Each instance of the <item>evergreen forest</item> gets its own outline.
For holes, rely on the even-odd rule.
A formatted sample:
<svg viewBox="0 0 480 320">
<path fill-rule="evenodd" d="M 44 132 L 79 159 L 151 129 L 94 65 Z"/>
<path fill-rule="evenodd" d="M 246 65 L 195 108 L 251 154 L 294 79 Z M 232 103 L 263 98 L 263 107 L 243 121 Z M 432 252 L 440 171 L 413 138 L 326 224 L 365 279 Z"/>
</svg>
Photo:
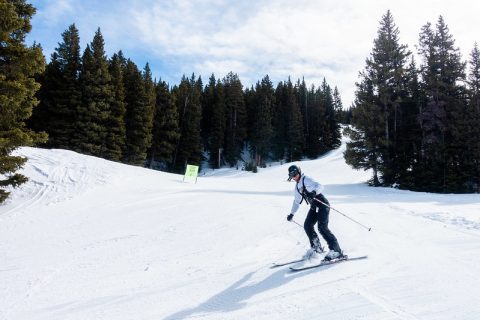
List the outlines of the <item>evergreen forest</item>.
<svg viewBox="0 0 480 320">
<path fill-rule="evenodd" d="M 372 52 L 366 60 L 364 69 L 360 72 L 352 115 L 352 126 L 348 131 L 351 140 L 347 145 L 345 156 L 347 163 L 358 169 L 371 169 L 373 173 L 370 183 L 375 186 L 393 186 L 408 190 L 450 193 L 480 192 L 480 53 L 476 42 L 471 51 L 468 62 L 462 61 L 461 55 L 443 17 L 439 17 L 435 25 L 427 22 L 420 30 L 417 54 L 412 53 L 400 40 L 400 32 L 390 11 L 382 16 Z"/>
<path fill-rule="evenodd" d="M 73 23 L 62 35 L 62 39 L 42 73 L 37 74 L 36 79 L 40 85 L 37 97 L 39 104 L 34 108 L 32 116 L 27 122 L 29 128 L 37 132 L 46 132 L 49 140 L 40 146 L 51 148 L 61 148 L 128 164 L 177 173 L 183 173 L 187 163 L 197 165 L 208 163 L 212 169 L 224 166 L 236 167 L 253 171 L 271 161 L 295 161 L 305 157 L 314 158 L 340 145 L 341 132 L 338 117 L 343 114 L 338 88 L 333 88 L 325 81 L 318 87 L 313 86 L 308 87 L 304 80 L 293 83 L 290 79 L 274 85 L 267 75 L 249 88 L 245 88 L 237 74 L 230 72 L 221 79 L 212 74 L 207 81 L 194 74 L 182 77 L 178 85 L 171 85 L 159 79 L 154 79 L 148 63 L 141 69 L 120 51 L 108 58 L 104 49 L 104 40 L 100 28 L 82 53 L 80 47 L 79 31 Z"/>
<path fill-rule="evenodd" d="M 371 185 L 435 192 L 480 192 L 480 51 L 475 43 L 468 62 L 464 62 L 444 19 L 440 16 L 435 25 L 428 23 L 421 28 L 416 55 L 400 42 L 400 33 L 389 10 L 382 18 L 372 51 L 359 75 L 354 103 L 348 108 L 343 107 L 339 91 L 325 80 L 319 85 L 307 85 L 304 79 L 287 79 L 276 84 L 266 75 L 254 85 L 245 88 L 236 72 L 231 72 L 218 79 L 213 73 L 207 80 L 193 74 L 183 76 L 176 85 L 154 78 L 148 62 L 142 69 L 120 51 L 108 58 L 103 36 L 99 27 L 91 41 L 82 51 L 78 29 L 73 23 L 60 36 L 60 42 L 47 63 L 40 44 L 25 45 L 25 37 L 31 29 L 30 21 L 36 9 L 24 0 L 0 0 L 0 176 L 0 203 L 8 197 L 10 187 L 16 187 L 28 179 L 17 172 L 27 160 L 12 154 L 17 147 L 31 145 L 48 148 L 61 148 L 114 161 L 170 172 L 183 173 L 187 164 L 207 164 L 212 168 L 227 166 L 255 172 L 272 161 L 288 162 L 317 157 L 339 146 L 341 141 L 341 123 L 350 138 L 345 154 L 346 162 L 356 169 L 373 170 Z"/>
</svg>

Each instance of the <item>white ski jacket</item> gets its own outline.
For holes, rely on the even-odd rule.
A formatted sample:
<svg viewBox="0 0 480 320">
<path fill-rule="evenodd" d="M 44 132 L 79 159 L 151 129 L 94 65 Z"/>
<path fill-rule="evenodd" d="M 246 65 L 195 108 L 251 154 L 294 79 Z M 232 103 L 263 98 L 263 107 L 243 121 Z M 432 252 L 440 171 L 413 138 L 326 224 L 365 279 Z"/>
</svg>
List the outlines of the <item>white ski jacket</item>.
<svg viewBox="0 0 480 320">
<path fill-rule="evenodd" d="M 299 207 L 302 200 L 302 195 L 303 191 L 304 186 L 306 190 L 308 192 L 316 191 L 316 194 L 321 194 L 324 189 L 323 185 L 319 183 L 312 178 L 303 174 L 302 174 L 300 180 L 295 184 L 294 191 L 294 198 L 291 210 L 291 214 L 294 215 L 297 211 Z"/>
</svg>

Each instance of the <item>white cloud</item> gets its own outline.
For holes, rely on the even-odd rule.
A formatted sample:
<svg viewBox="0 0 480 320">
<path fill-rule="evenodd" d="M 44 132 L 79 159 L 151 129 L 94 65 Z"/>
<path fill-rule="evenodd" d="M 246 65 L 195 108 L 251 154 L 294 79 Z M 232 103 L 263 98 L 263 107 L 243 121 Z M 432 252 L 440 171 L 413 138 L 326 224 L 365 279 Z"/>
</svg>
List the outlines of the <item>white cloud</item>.
<svg viewBox="0 0 480 320">
<path fill-rule="evenodd" d="M 143 44 L 163 56 L 176 55 L 186 56 L 190 62 L 192 71 L 203 74 L 212 72 L 221 77 L 228 71 L 233 71 L 239 74 L 244 84 L 249 85 L 261 79 L 266 73 L 275 81 L 286 80 L 289 75 L 294 80 L 304 76 L 308 82 L 318 86 L 325 76 L 332 86 L 338 86 L 345 97 L 351 101 L 358 70 L 351 73 L 352 68 L 359 66 L 358 61 L 363 62 L 375 35 L 376 26 L 369 32 L 370 40 L 366 43 L 351 41 L 351 33 L 365 33 L 362 27 L 353 27 L 352 23 L 361 19 L 354 12 L 325 1 L 311 2 L 270 1 L 252 5 L 250 12 L 239 15 L 235 6 L 226 6 L 222 1 L 217 9 L 204 1 L 196 6 L 172 3 L 167 4 L 161 3 L 149 9 L 141 7 L 134 11 L 134 25 Z M 377 18 L 372 24 L 377 24 Z"/>
<path fill-rule="evenodd" d="M 478 36 L 476 30 L 480 30 L 480 19 L 476 18 L 480 10 L 480 3 L 465 0 L 449 1 L 435 1 L 349 0 L 337 1 L 325 0 L 271 1 L 185 0 L 167 1 L 113 1 L 108 5 L 97 6 L 95 1 L 78 1 L 72 10 L 72 0 L 50 1 L 41 19 L 46 19 L 47 15 L 60 18 L 62 13 L 75 11 L 75 20 L 68 23 L 77 22 L 79 29 L 91 39 L 96 28 L 100 25 L 108 48 L 142 51 L 154 69 L 157 60 L 168 66 L 169 75 L 159 74 L 161 78 L 180 79 L 181 75 L 195 73 L 207 77 L 213 72 L 219 79 L 231 70 L 238 73 L 243 83 L 249 86 L 268 74 L 274 82 L 286 80 L 289 75 L 294 80 L 304 76 L 308 84 L 320 85 L 325 76 L 330 86 L 338 86 L 346 106 L 353 101 L 358 72 L 364 68 L 365 59 L 371 52 L 381 17 L 389 8 L 400 31 L 400 40 L 414 52 L 420 29 L 427 21 L 436 24 L 439 15 L 443 15 L 456 42 L 461 49 L 466 60 Z"/>
<path fill-rule="evenodd" d="M 47 0 L 43 3 L 44 7 L 40 12 L 39 10 L 35 18 L 40 20 L 41 18 L 43 24 L 52 26 L 63 20 L 66 15 L 71 15 L 74 11 L 73 0 Z"/>
</svg>

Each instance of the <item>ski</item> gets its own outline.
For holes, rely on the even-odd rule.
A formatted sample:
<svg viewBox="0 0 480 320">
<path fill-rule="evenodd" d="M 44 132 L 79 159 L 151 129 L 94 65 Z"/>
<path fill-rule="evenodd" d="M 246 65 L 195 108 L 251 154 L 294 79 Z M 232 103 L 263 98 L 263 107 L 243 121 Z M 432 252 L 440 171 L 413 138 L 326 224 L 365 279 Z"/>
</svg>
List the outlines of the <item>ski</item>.
<svg viewBox="0 0 480 320">
<path fill-rule="evenodd" d="M 312 259 L 313 258 L 317 255 L 316 254 L 312 255 L 308 258 L 305 256 L 301 258 L 295 260 L 279 263 L 273 263 L 271 267 L 269 268 L 275 268 L 292 264 L 301 262 Z M 317 254 L 322 254 L 324 253 L 324 251 L 322 247 L 320 247 L 321 251 L 320 253 L 317 252 Z"/>
<path fill-rule="evenodd" d="M 294 267 L 290 267 L 291 272 L 296 272 L 311 269 L 320 267 L 333 264 L 342 262 L 347 261 L 357 260 L 366 259 L 367 257 L 368 256 L 349 257 L 346 255 L 342 257 L 337 259 L 329 260 L 322 260 L 320 263 L 308 266 L 300 267 L 296 268 Z"/>
<path fill-rule="evenodd" d="M 275 268 L 292 264 L 301 262 L 307 259 L 302 258 L 300 259 L 294 260 L 281 263 L 273 263 L 271 267 L 270 267 L 271 269 Z"/>
</svg>

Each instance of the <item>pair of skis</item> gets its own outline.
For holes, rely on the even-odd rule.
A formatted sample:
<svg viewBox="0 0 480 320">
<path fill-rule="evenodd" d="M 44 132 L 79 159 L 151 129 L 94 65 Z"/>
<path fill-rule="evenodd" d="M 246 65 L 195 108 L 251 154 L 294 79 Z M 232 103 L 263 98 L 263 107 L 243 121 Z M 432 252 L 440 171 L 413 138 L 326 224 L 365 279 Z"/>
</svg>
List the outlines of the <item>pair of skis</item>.
<svg viewBox="0 0 480 320">
<path fill-rule="evenodd" d="M 300 267 L 290 267 L 291 272 L 296 272 L 311 269 L 334 264 L 346 261 L 360 260 L 365 259 L 368 257 L 366 256 L 349 257 L 346 255 L 342 256 L 342 257 L 330 260 L 322 260 L 321 262 L 314 264 L 306 266 Z M 304 258 L 300 259 L 285 262 L 281 263 L 274 263 L 271 267 L 271 268 L 275 268 L 279 267 L 293 264 L 301 262 L 308 260 Z"/>
</svg>

